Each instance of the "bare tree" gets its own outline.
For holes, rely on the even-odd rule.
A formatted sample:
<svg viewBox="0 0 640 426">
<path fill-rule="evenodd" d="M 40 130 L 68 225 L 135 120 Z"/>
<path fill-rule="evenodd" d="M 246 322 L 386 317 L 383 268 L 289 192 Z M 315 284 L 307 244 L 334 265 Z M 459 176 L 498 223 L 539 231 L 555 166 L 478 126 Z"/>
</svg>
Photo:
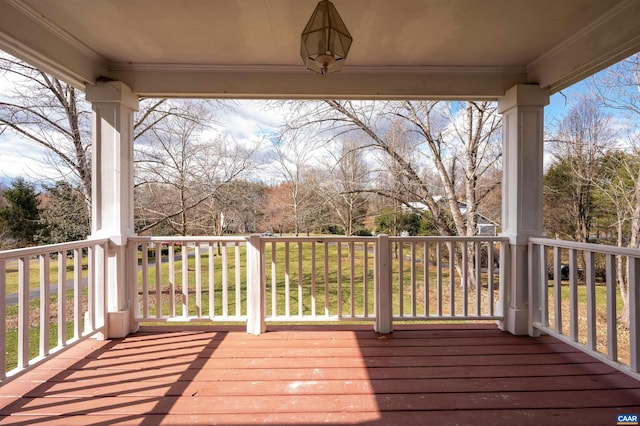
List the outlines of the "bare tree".
<svg viewBox="0 0 640 426">
<path fill-rule="evenodd" d="M 336 149 L 329 149 L 329 165 L 325 160 L 326 175 L 322 185 L 326 202 L 331 207 L 337 219 L 337 224 L 342 230 L 345 235 L 350 236 L 362 227 L 367 211 L 367 205 L 372 193 L 362 191 L 371 179 L 369 167 L 364 157 L 364 153 L 359 147 L 360 143 L 353 140 L 346 140 L 333 144 Z"/>
<path fill-rule="evenodd" d="M 624 223 L 629 225 L 628 247 L 635 248 L 640 248 L 640 168 L 637 163 L 639 137 L 638 126 L 640 119 L 640 52 L 603 71 L 590 80 L 592 91 L 604 106 L 621 112 L 621 117 L 626 119 L 625 126 L 628 150 L 632 150 L 632 155 L 623 155 L 619 153 L 616 157 L 622 161 L 613 162 L 613 166 L 609 168 L 608 178 L 605 177 L 605 183 L 600 185 L 616 208 L 617 222 L 617 245 L 624 245 L 623 234 Z M 619 258 L 617 262 L 617 280 L 624 306 L 619 318 L 629 327 L 629 302 L 628 298 L 629 270 L 624 263 L 623 259 Z"/>
<path fill-rule="evenodd" d="M 492 186 L 484 187 L 480 183 L 483 174 L 499 165 L 499 130 L 501 119 L 496 112 L 495 104 L 487 102 L 447 103 L 419 101 L 387 102 L 361 102 L 332 100 L 293 109 L 297 114 L 289 122 L 287 128 L 297 130 L 309 126 L 320 129 L 316 132 L 330 141 L 350 132 L 357 132 L 362 143 L 360 149 L 367 150 L 379 159 L 382 169 L 392 178 L 391 185 L 358 189 L 364 192 L 373 192 L 405 204 L 418 202 L 426 205 L 438 230 L 445 235 L 473 235 L 476 231 L 478 207 L 485 195 L 490 192 Z M 467 206 L 463 213 L 460 207 L 460 201 Z"/>
<path fill-rule="evenodd" d="M 304 230 L 309 231 L 309 220 L 315 216 L 309 210 L 317 209 L 318 205 L 313 203 L 314 191 L 304 180 L 308 170 L 312 156 L 320 145 L 319 140 L 315 139 L 307 134 L 301 129 L 294 130 L 289 129 L 282 134 L 279 143 L 274 148 L 273 154 L 275 162 L 287 185 L 281 188 L 290 190 L 286 205 L 290 208 L 290 213 L 293 218 L 294 227 L 293 231 L 297 237 Z"/>
<path fill-rule="evenodd" d="M 595 98 L 581 95 L 560 124 L 552 140 L 551 148 L 554 156 L 569 171 L 566 175 L 567 182 L 563 182 L 563 186 L 568 189 L 569 193 L 564 195 L 564 209 L 569 208 L 574 222 L 575 240 L 582 242 L 587 242 L 590 236 L 594 205 L 593 195 L 595 187 L 595 179 L 604 150 L 612 146 L 613 136 L 610 125 L 610 117 L 602 110 L 601 105 Z"/>
<path fill-rule="evenodd" d="M 203 208 L 207 202 L 210 208 L 220 187 L 227 184 L 253 165 L 251 160 L 253 151 L 220 136 L 211 136 L 213 119 L 212 110 L 203 102 L 184 101 L 180 108 L 181 114 L 164 117 L 162 121 L 153 124 L 144 140 L 139 143 L 136 152 L 136 185 L 139 195 L 138 216 L 141 220 L 139 231 L 144 232 L 161 225 L 166 225 L 175 233 L 186 235 L 201 228 L 211 218 L 211 211 Z"/>
</svg>

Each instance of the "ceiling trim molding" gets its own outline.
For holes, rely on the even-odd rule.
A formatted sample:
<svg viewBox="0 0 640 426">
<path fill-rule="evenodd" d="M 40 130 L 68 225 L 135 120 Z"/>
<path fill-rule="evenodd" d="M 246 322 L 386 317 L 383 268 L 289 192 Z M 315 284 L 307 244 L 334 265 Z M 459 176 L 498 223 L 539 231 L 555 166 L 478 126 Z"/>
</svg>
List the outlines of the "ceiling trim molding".
<svg viewBox="0 0 640 426">
<path fill-rule="evenodd" d="M 216 71 L 211 71 L 211 67 L 197 67 L 196 73 L 188 67 L 177 67 L 161 70 L 142 69 L 132 66 L 118 71 L 112 70 L 110 76 L 125 83 L 137 94 L 147 97 L 194 97 L 258 99 L 463 99 L 485 99 L 494 100 L 504 95 L 505 91 L 514 85 L 526 83 L 526 75 L 521 68 L 508 69 L 512 72 L 489 72 L 484 68 L 476 73 L 456 68 L 457 72 L 441 68 L 437 69 L 418 68 L 395 70 L 393 66 L 377 72 L 352 70 L 323 76 L 305 70 L 288 72 L 282 72 L 282 67 L 258 68 L 215 67 Z"/>
<path fill-rule="evenodd" d="M 310 72 L 302 65 L 261 65 L 257 64 L 241 65 L 181 64 L 150 63 L 111 63 L 109 67 L 110 71 L 119 72 L 137 71 L 148 72 L 191 72 L 218 73 L 241 72 L 254 73 L 273 72 L 306 74 Z M 502 67 L 486 67 L 478 66 L 474 67 L 460 66 L 350 66 L 346 64 L 339 74 L 445 74 L 467 74 L 472 75 L 479 74 L 492 75 L 515 74 L 526 74 L 526 68 L 518 66 Z M 335 74 L 328 74 L 325 78 L 331 79 Z"/>
<path fill-rule="evenodd" d="M 48 31 L 57 38 L 73 48 L 80 53 L 93 61 L 99 62 L 105 68 L 107 68 L 108 62 L 85 44 L 50 20 L 27 4 L 20 0 L 4 0 L 9 4 L 40 26 Z"/>
</svg>

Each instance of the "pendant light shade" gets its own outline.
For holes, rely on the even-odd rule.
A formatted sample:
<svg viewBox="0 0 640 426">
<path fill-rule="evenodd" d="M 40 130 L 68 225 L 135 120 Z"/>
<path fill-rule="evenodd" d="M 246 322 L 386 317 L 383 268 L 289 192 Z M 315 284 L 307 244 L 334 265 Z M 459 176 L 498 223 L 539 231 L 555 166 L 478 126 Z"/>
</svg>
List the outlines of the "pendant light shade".
<svg viewBox="0 0 640 426">
<path fill-rule="evenodd" d="M 332 2 L 328 0 L 321 0 L 317 5 L 301 36 L 301 56 L 306 67 L 313 71 L 324 75 L 331 72 L 339 71 L 343 66 L 352 42 L 352 38 Z"/>
</svg>

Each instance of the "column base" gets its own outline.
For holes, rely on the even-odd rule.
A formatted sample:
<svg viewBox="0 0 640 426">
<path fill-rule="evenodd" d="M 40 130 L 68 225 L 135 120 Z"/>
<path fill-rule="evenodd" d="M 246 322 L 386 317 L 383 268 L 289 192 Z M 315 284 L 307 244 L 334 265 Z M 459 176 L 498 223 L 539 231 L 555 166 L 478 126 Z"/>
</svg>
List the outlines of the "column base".
<svg viewBox="0 0 640 426">
<path fill-rule="evenodd" d="M 129 309 L 116 312 L 109 312 L 108 317 L 107 338 L 120 338 L 125 337 L 132 332 L 137 331 L 138 327 L 137 323 L 133 324 L 131 320 L 131 313 Z"/>
<path fill-rule="evenodd" d="M 528 309 L 517 309 L 509 307 L 508 306 L 504 321 L 500 321 L 498 325 L 501 330 L 509 332 L 515 335 L 529 335 L 530 332 L 529 327 L 529 313 Z"/>
</svg>

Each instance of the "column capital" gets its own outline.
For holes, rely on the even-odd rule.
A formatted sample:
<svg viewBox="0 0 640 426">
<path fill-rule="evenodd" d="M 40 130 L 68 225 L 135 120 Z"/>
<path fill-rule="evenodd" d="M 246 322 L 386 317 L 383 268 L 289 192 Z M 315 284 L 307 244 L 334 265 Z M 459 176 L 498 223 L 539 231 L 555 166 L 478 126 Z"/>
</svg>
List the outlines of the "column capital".
<svg viewBox="0 0 640 426">
<path fill-rule="evenodd" d="M 123 104 L 135 111 L 138 110 L 139 99 L 137 95 L 133 93 L 127 85 L 120 81 L 101 81 L 93 85 L 86 85 L 86 100 L 93 103 L 118 103 Z"/>
<path fill-rule="evenodd" d="M 519 84 L 521 85 L 516 85 L 506 91 L 504 96 L 498 100 L 498 108 L 500 113 L 503 113 L 516 106 L 544 106 L 549 104 L 549 90 L 540 88 L 537 84 Z"/>
</svg>

